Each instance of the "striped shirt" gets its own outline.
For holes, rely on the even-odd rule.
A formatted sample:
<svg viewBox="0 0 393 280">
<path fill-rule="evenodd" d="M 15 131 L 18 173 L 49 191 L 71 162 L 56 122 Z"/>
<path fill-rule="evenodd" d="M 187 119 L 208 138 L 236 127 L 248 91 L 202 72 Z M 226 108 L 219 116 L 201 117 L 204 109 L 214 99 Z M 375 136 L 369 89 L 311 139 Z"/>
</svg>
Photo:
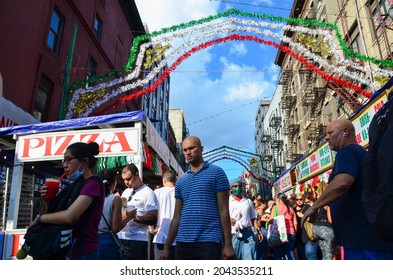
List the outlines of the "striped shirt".
<svg viewBox="0 0 393 280">
<path fill-rule="evenodd" d="M 175 189 L 175 198 L 182 200 L 183 205 L 178 233 L 176 239 L 177 242 L 211 242 L 222 243 L 222 231 L 217 199 L 217 193 L 230 190 L 229 181 L 224 171 L 218 166 L 205 162 L 201 169 L 196 172 L 189 170 L 182 176 L 177 181 Z"/>
</svg>

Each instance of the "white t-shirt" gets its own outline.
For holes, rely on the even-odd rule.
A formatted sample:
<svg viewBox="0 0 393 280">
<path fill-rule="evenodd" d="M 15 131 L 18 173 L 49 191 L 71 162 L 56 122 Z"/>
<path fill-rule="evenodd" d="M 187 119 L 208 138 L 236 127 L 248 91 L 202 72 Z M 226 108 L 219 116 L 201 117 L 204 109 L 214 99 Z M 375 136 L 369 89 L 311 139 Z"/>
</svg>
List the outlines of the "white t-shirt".
<svg viewBox="0 0 393 280">
<path fill-rule="evenodd" d="M 136 215 L 140 216 L 144 216 L 148 211 L 157 210 L 158 206 L 157 198 L 153 191 L 147 185 L 143 185 L 137 189 L 133 195 L 134 188 L 128 188 L 123 192 L 121 197 L 125 197 L 127 200 L 127 206 L 131 206 L 137 209 Z M 137 241 L 148 241 L 148 225 L 146 225 L 132 220 L 127 223 L 127 225 L 117 234 L 120 239 L 132 240 Z M 128 199 L 132 193 L 132 195 L 130 202 Z"/>
<path fill-rule="evenodd" d="M 240 223 L 241 228 L 253 227 L 252 220 L 253 219 L 257 218 L 257 214 L 254 208 L 252 203 L 249 199 L 244 197 L 239 201 L 235 199 L 232 195 L 230 195 L 229 202 L 229 210 L 230 218 L 234 218 L 235 219 Z M 232 233 L 234 233 L 233 230 L 232 228 Z"/>
<path fill-rule="evenodd" d="M 164 187 L 159 188 L 154 191 L 157 197 L 159 207 L 157 224 L 158 230 L 156 235 L 154 236 L 153 243 L 165 244 L 169 230 L 170 224 L 173 216 L 175 205 L 175 188 L 169 187 L 164 186 Z M 172 244 L 175 245 L 175 242 Z"/>
</svg>

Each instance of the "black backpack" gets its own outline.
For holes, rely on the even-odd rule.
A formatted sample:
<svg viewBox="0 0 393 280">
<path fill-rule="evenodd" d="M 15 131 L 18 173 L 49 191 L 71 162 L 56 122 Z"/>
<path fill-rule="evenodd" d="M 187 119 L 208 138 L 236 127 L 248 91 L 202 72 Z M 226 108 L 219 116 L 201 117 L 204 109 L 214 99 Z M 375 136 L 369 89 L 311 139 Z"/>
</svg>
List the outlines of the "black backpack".
<svg viewBox="0 0 393 280">
<path fill-rule="evenodd" d="M 73 224 L 61 225 L 38 223 L 33 226 L 29 227 L 24 237 L 25 241 L 22 247 L 23 250 L 34 259 L 46 260 L 53 259 L 64 259 L 69 254 L 72 247 L 72 240 Z M 61 211 L 66 209 L 75 201 L 79 194 L 82 183 L 77 185 L 78 186 L 70 185 L 66 186 L 63 190 L 62 189 L 51 204 L 50 204 L 46 213 L 51 213 Z"/>
<path fill-rule="evenodd" d="M 362 165 L 363 188 L 362 201 L 363 207 L 368 220 L 374 227 L 379 236 L 386 241 L 393 241 L 393 91 L 389 95 L 388 100 L 380 110 L 376 113 L 371 122 L 369 128 L 369 148 Z"/>
</svg>

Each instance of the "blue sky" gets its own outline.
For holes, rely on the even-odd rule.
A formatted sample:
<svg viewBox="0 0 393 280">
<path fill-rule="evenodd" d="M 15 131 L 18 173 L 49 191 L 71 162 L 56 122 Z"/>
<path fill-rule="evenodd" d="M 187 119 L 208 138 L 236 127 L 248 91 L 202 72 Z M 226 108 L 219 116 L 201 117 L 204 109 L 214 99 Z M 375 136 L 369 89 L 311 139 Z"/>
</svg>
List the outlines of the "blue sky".
<svg viewBox="0 0 393 280">
<path fill-rule="evenodd" d="M 237 41 L 219 45 L 215 45 L 196 53 L 182 63 L 171 75 L 170 108 L 182 108 L 191 135 L 195 135 L 201 138 L 205 151 L 209 151 L 224 146 L 236 148 L 241 146 L 244 151 L 254 151 L 254 142 L 255 120 L 258 104 L 261 99 L 270 99 L 276 87 L 280 68 L 273 63 L 277 52 L 275 48 L 251 42 Z M 143 22 L 147 24 L 150 32 L 155 31 L 178 24 L 200 19 L 225 11 L 230 8 L 255 13 L 263 13 L 278 16 L 289 16 L 293 1 L 289 0 L 276 1 L 268 0 L 249 0 L 225 1 L 203 0 L 160 0 L 136 0 L 137 6 Z M 214 162 L 223 168 L 230 179 L 241 175 L 243 168 L 239 163 L 228 160 Z"/>
</svg>

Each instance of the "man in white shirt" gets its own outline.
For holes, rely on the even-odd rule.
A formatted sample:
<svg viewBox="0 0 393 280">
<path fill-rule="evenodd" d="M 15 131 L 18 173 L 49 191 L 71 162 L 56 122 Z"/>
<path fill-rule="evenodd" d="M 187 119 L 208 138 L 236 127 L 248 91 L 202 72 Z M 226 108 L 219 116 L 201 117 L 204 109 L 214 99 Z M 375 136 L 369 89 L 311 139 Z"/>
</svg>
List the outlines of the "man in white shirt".
<svg viewBox="0 0 393 280">
<path fill-rule="evenodd" d="M 256 251 L 258 239 L 263 237 L 260 231 L 256 220 L 257 214 L 254 208 L 254 206 L 250 199 L 243 197 L 243 182 L 239 179 L 233 179 L 230 181 L 231 189 L 231 195 L 229 198 L 229 211 L 231 223 L 232 241 L 233 247 L 236 253 L 237 260 L 256 260 Z"/>
<path fill-rule="evenodd" d="M 118 234 L 119 238 L 123 245 L 128 247 L 134 260 L 148 260 L 148 242 L 149 238 L 148 227 L 150 225 L 155 225 L 157 221 L 158 211 L 158 205 L 157 198 L 152 189 L 148 186 L 144 184 L 139 176 L 139 169 L 133 164 L 129 164 L 123 168 L 121 176 L 127 188 L 121 195 L 126 199 L 128 208 L 136 208 L 137 212 L 135 218 L 128 222 L 126 226 Z"/>
<path fill-rule="evenodd" d="M 164 245 L 168 234 L 171 221 L 173 216 L 175 204 L 175 193 L 176 173 L 171 170 L 166 170 L 162 176 L 163 187 L 159 188 L 154 191 L 157 197 L 159 209 L 158 214 L 157 226 L 154 230 L 155 235 L 153 240 L 154 248 L 154 255 L 156 260 L 159 260 L 161 257 Z M 172 246 L 169 259 L 173 259 L 174 255 L 175 241 Z"/>
</svg>

